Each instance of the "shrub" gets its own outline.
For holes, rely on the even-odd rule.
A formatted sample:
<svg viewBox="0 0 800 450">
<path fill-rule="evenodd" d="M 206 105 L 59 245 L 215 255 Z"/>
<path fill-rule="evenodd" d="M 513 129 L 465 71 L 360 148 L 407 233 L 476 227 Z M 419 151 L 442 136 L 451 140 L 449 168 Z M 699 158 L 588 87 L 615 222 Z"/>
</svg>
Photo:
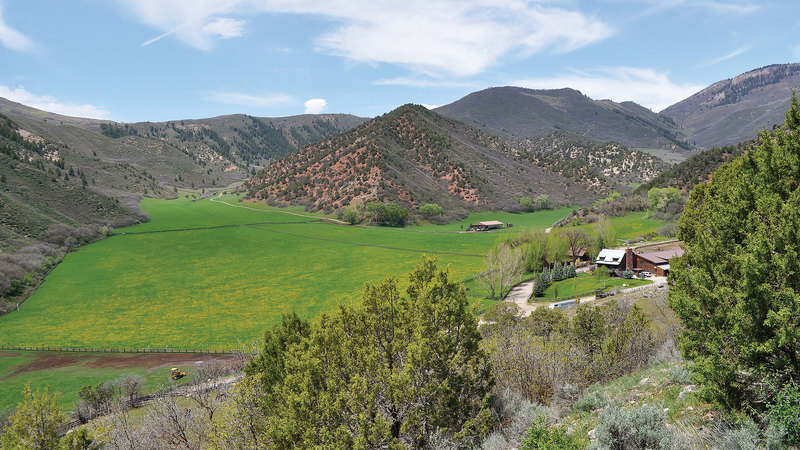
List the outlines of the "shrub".
<svg viewBox="0 0 800 450">
<path fill-rule="evenodd" d="M 534 211 L 535 208 L 532 200 L 531 197 L 521 197 L 520 200 L 520 204 L 525 210 L 530 212 Z"/>
<path fill-rule="evenodd" d="M 521 449 L 526 450 L 560 450 L 581 449 L 585 448 L 585 444 L 578 436 L 567 434 L 566 428 L 562 426 L 556 427 L 548 427 L 545 420 L 539 419 L 528 431 L 527 436 L 522 443 Z"/>
<path fill-rule="evenodd" d="M 589 412 L 600 409 L 608 405 L 609 401 L 607 397 L 598 391 L 589 391 L 587 390 L 581 398 L 574 404 L 574 409 L 578 411 Z"/>
<path fill-rule="evenodd" d="M 787 444 L 794 445 L 800 444 L 800 385 L 790 382 L 785 384 L 768 405 L 768 416 L 770 424 L 772 427 L 781 431 Z"/>
<path fill-rule="evenodd" d="M 358 211 L 354 209 L 345 209 L 342 213 L 342 219 L 349 224 L 353 225 L 361 222 L 361 217 Z"/>
<path fill-rule="evenodd" d="M 588 448 L 595 449 L 624 449 L 629 450 L 662 449 L 669 450 L 674 448 L 675 437 L 674 432 L 667 428 L 664 413 L 657 407 L 650 405 L 644 405 L 628 409 L 622 409 L 616 406 L 612 406 L 603 411 L 598 418 L 598 423 L 595 433 L 596 441 Z"/>
<path fill-rule="evenodd" d="M 435 216 L 441 216 L 443 213 L 443 208 L 437 204 L 427 203 L 420 207 L 419 212 L 424 218 L 429 219 Z"/>
<path fill-rule="evenodd" d="M 634 277 L 634 273 L 632 270 L 628 269 L 626 269 L 622 274 L 623 278 L 627 279 L 631 279 Z"/>
</svg>

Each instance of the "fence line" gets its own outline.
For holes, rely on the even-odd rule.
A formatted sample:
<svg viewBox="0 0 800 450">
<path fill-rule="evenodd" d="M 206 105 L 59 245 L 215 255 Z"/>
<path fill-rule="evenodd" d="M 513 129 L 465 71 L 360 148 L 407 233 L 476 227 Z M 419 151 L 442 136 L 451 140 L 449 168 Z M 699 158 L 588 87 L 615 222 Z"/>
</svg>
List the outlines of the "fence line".
<svg viewBox="0 0 800 450">
<path fill-rule="evenodd" d="M 50 274 L 63 260 L 70 251 L 66 251 L 59 259 L 56 263 L 51 266 L 41 277 L 38 281 L 36 285 L 28 290 L 24 295 L 16 304 L 16 305 L 3 312 L 0 312 L 0 316 L 10 313 L 14 311 L 19 311 L 20 305 L 26 301 L 41 285 L 45 280 L 46 276 Z"/>
<path fill-rule="evenodd" d="M 237 353 L 233 350 L 219 350 L 197 349 L 154 348 L 83 348 L 61 347 L 42 347 L 20 346 L 10 346 L 0 345 L 0 350 L 29 351 L 69 352 L 90 353 L 152 353 L 175 354 L 232 354 Z"/>
</svg>

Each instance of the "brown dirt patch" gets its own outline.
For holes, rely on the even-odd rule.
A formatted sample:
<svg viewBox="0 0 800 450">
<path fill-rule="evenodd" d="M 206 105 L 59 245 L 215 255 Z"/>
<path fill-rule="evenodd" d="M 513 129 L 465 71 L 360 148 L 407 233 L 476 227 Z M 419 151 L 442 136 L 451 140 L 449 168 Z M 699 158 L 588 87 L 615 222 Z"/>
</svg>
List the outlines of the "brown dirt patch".
<svg viewBox="0 0 800 450">
<path fill-rule="evenodd" d="M 233 362 L 233 355 L 185 354 L 174 354 L 166 353 L 152 354 L 146 353 L 132 354 L 85 353 L 41 352 L 35 352 L 34 359 L 15 368 L 13 372 L 0 380 L 27 373 L 73 366 L 80 366 L 88 368 L 113 368 L 117 369 L 134 368 L 141 368 L 151 370 L 164 367 L 193 365 L 198 363 L 215 361 L 224 362 Z M 0 357 L 20 356 L 20 353 L 6 353 L 2 352 Z"/>
<path fill-rule="evenodd" d="M 233 362 L 233 356 L 229 355 L 189 354 L 171 354 L 167 353 L 159 354 L 110 354 L 104 355 L 84 365 L 90 368 L 144 368 L 148 370 L 169 366 L 191 365 L 202 362 L 218 361 Z"/>
</svg>

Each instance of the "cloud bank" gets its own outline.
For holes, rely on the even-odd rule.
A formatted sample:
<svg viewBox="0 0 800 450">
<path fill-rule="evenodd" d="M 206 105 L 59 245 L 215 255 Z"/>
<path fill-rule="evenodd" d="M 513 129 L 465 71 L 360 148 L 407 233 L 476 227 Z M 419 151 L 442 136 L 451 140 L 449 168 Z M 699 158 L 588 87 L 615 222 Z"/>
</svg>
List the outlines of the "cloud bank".
<svg viewBox="0 0 800 450">
<path fill-rule="evenodd" d="M 236 92 L 210 92 L 209 99 L 218 103 L 257 107 L 266 107 L 290 103 L 292 101 L 292 97 L 286 94 L 279 93 L 266 95 L 255 95 Z"/>
<path fill-rule="evenodd" d="M 526 79 L 511 81 L 510 84 L 533 89 L 555 89 L 567 87 L 574 88 L 594 99 L 610 99 L 617 102 L 628 101 L 633 101 L 650 109 L 657 112 L 703 89 L 706 86 L 694 84 L 678 84 L 670 80 L 667 74 L 648 68 L 620 67 L 598 69 L 591 72 L 583 72 L 550 78 L 544 78 Z"/>
<path fill-rule="evenodd" d="M 208 51 L 216 39 L 237 37 L 243 34 L 247 19 L 259 14 L 287 14 L 319 17 L 330 20 L 330 26 L 316 34 L 315 43 L 319 52 L 369 64 L 388 63 L 434 77 L 464 77 L 481 73 L 505 57 L 526 57 L 539 52 L 569 52 L 612 36 L 614 29 L 599 19 L 576 11 L 554 6 L 549 2 L 482 0 L 466 2 L 459 0 L 408 0 L 404 2 L 385 0 L 308 0 L 300 2 L 291 0 L 121 0 L 127 9 L 139 21 L 163 32 L 143 44 L 148 45 L 173 35 L 187 44 Z"/>
<path fill-rule="evenodd" d="M 38 109 L 62 115 L 87 118 L 104 119 L 110 119 L 111 113 L 102 107 L 89 104 L 73 104 L 60 101 L 53 97 L 46 95 L 40 96 L 27 91 L 24 87 L 19 86 L 15 89 L 4 85 L 0 85 L 0 97 Z"/>
</svg>

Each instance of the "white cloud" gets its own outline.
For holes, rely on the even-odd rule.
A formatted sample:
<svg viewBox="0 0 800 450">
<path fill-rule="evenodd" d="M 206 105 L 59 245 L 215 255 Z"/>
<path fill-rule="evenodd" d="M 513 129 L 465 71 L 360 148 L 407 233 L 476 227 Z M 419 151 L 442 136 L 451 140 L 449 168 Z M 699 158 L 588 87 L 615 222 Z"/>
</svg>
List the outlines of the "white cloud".
<svg viewBox="0 0 800 450">
<path fill-rule="evenodd" d="M 32 50 L 35 46 L 33 41 L 15 29 L 6 24 L 3 18 L 3 13 L 2 6 L 0 3 L 0 43 L 9 50 L 22 52 Z"/>
<path fill-rule="evenodd" d="M 292 97 L 286 94 L 279 93 L 266 95 L 254 95 L 235 92 L 211 92 L 208 98 L 213 101 L 226 104 L 260 107 L 266 107 L 289 103 L 292 101 Z"/>
<path fill-rule="evenodd" d="M 305 110 L 305 114 L 318 114 L 322 113 L 325 108 L 326 108 L 327 104 L 326 100 L 321 98 L 313 98 L 315 99 L 310 99 L 304 102 Z"/>
<path fill-rule="evenodd" d="M 376 80 L 372 82 L 373 85 L 382 86 L 400 86 L 423 87 L 434 87 L 457 88 L 475 88 L 480 86 L 478 84 L 471 82 L 464 82 L 448 80 L 443 80 L 427 78 L 395 77 L 397 78 L 383 79 Z"/>
<path fill-rule="evenodd" d="M 228 17 L 243 2 L 239 0 L 119 0 L 124 7 L 133 14 L 138 20 L 151 27 L 161 30 L 161 34 L 141 44 L 149 45 L 169 36 L 174 36 L 191 46 L 205 50 L 212 49 L 214 39 L 242 36 L 245 22 Z"/>
<path fill-rule="evenodd" d="M 203 32 L 211 35 L 215 35 L 222 39 L 237 37 L 241 37 L 244 33 L 243 29 L 245 22 L 241 20 L 237 20 L 229 18 L 219 18 L 205 25 L 202 29 Z"/>
<path fill-rule="evenodd" d="M 760 5 L 747 1 L 742 2 L 738 1 L 717 1 L 709 0 L 711 1 L 688 2 L 692 6 L 703 7 L 719 13 L 730 14 L 737 14 L 744 15 L 754 13 L 760 9 Z"/>
<path fill-rule="evenodd" d="M 691 84 L 677 84 L 669 80 L 668 75 L 649 68 L 614 67 L 550 78 L 527 79 L 512 81 L 511 84 L 534 89 L 555 89 L 567 87 L 577 89 L 587 96 L 597 99 L 611 99 L 617 102 L 632 101 L 656 111 L 660 111 L 673 104 L 701 90 L 707 86 Z"/>
<path fill-rule="evenodd" d="M 0 85 L 0 97 L 38 109 L 58 114 L 77 117 L 104 119 L 110 118 L 111 113 L 102 107 L 89 104 L 74 104 L 62 102 L 51 96 L 46 95 L 42 96 L 31 93 L 21 86 L 14 89 L 4 85 Z"/>
<path fill-rule="evenodd" d="M 201 49 L 210 49 L 215 37 L 233 37 L 242 31 L 245 22 L 229 17 L 249 17 L 259 13 L 307 15 L 330 19 L 330 28 L 319 33 L 315 40 L 318 51 L 366 63 L 390 63 L 435 77 L 452 76 L 460 77 L 478 74 L 507 56 L 524 57 L 543 51 L 568 52 L 606 38 L 614 33 L 612 27 L 598 19 L 576 11 L 553 6 L 548 1 L 502 0 L 409 0 L 402 2 L 390 0 L 264 0 L 121 0 L 138 19 L 147 25 L 162 30 L 162 34 L 144 44 L 149 44 L 168 36 L 174 35 L 188 44 Z M 217 26 L 208 26 L 222 20 L 229 35 L 221 34 Z"/>
<path fill-rule="evenodd" d="M 421 105 L 429 110 L 432 110 L 441 106 L 443 105 L 438 105 L 426 104 L 424 103 Z"/>
<path fill-rule="evenodd" d="M 746 46 L 735 50 L 730 53 L 708 61 L 698 66 L 703 68 L 712 66 L 727 60 L 735 57 L 750 50 L 751 46 Z"/>
</svg>

